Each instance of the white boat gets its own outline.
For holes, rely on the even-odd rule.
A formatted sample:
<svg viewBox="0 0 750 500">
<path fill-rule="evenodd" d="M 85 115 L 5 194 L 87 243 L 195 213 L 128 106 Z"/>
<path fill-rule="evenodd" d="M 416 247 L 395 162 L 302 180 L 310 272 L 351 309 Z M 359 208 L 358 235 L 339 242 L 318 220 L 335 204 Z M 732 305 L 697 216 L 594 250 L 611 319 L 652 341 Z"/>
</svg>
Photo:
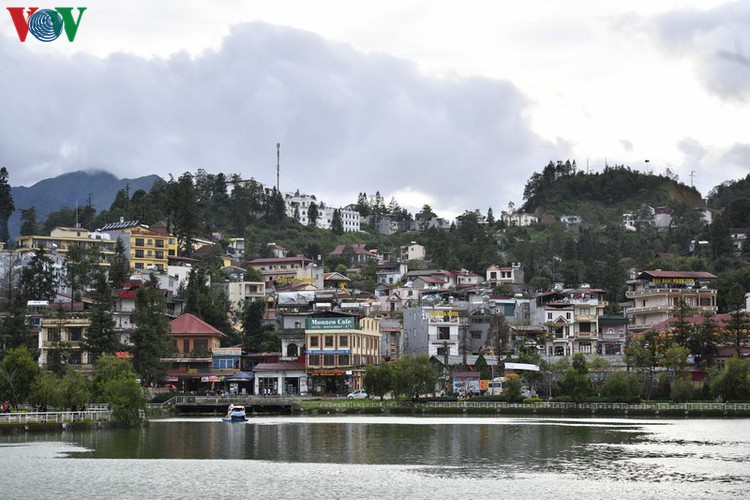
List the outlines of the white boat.
<svg viewBox="0 0 750 500">
<path fill-rule="evenodd" d="M 247 420 L 245 406 L 234 406 L 229 410 L 227 414 L 222 420 L 225 422 L 238 422 Z"/>
</svg>

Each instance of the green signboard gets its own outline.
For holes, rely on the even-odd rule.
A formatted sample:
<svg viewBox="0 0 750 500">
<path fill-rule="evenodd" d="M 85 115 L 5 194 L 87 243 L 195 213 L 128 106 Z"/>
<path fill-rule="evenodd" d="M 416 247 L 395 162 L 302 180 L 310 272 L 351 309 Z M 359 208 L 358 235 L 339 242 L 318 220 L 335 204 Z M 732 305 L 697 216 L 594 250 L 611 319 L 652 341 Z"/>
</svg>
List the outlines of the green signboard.
<svg viewBox="0 0 750 500">
<path fill-rule="evenodd" d="M 355 329 L 356 327 L 355 317 L 316 317 L 314 318 L 307 318 L 306 323 L 306 330 L 336 330 Z"/>
</svg>

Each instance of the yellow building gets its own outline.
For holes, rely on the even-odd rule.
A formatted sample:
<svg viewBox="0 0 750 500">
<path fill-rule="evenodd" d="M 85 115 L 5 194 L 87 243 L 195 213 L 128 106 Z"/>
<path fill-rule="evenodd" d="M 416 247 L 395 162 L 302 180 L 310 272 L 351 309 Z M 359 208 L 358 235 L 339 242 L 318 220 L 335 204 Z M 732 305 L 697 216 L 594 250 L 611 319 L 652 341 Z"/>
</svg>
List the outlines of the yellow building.
<svg viewBox="0 0 750 500">
<path fill-rule="evenodd" d="M 363 387 L 364 373 L 366 366 L 380 363 L 380 342 L 381 336 L 378 319 L 366 317 L 361 318 L 341 313 L 329 312 L 312 315 L 306 319 L 306 368 L 312 382 L 312 393 L 340 394 Z"/>
<path fill-rule="evenodd" d="M 102 264 L 107 266 L 111 263 L 114 252 L 115 242 L 107 232 L 90 232 L 84 228 L 56 227 L 51 231 L 50 236 L 31 235 L 16 237 L 17 251 L 21 253 L 32 252 L 41 247 L 55 251 L 66 258 L 70 246 L 77 246 L 89 249 L 97 247 L 102 255 Z"/>
<path fill-rule="evenodd" d="M 177 255 L 177 238 L 165 232 L 150 229 L 147 225 L 141 224 L 137 221 L 122 221 L 116 223 L 106 224 L 101 231 L 110 233 L 113 238 L 121 238 L 129 259 L 131 269 L 153 269 L 161 271 L 168 269 L 168 258 Z"/>
<path fill-rule="evenodd" d="M 67 314 L 62 318 L 51 317 L 42 319 L 39 335 L 39 346 L 40 350 L 39 365 L 44 366 L 48 365 L 55 352 L 62 352 L 66 364 L 88 370 L 93 369 L 89 353 L 83 349 L 82 342 L 86 335 L 90 324 L 89 318 L 85 314 L 76 313 Z"/>
</svg>

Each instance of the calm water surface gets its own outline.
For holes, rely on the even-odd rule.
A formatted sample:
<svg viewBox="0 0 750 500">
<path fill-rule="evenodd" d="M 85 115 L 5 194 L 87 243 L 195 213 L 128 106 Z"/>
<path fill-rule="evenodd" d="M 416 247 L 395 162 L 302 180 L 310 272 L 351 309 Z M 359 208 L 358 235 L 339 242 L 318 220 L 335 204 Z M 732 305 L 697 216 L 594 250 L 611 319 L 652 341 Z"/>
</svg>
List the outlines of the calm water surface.
<svg viewBox="0 0 750 500">
<path fill-rule="evenodd" d="M 750 498 L 750 420 L 661 420 L 385 417 L 341 417 L 254 418 L 246 423 L 227 424 L 218 419 L 174 419 L 154 421 L 145 429 L 0 436 L 0 498 L 335 498 L 539 498 Z"/>
</svg>

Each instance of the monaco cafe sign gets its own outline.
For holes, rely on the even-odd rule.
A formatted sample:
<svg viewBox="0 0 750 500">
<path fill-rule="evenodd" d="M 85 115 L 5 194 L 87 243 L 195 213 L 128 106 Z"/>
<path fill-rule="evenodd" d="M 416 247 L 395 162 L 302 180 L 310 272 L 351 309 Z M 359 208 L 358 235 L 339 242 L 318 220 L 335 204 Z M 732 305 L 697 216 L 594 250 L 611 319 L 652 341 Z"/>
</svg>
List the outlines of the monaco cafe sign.
<svg viewBox="0 0 750 500">
<path fill-rule="evenodd" d="M 312 317 L 306 319 L 306 330 L 343 330 L 356 329 L 356 318 L 352 316 L 345 316 L 343 317 Z"/>
</svg>

